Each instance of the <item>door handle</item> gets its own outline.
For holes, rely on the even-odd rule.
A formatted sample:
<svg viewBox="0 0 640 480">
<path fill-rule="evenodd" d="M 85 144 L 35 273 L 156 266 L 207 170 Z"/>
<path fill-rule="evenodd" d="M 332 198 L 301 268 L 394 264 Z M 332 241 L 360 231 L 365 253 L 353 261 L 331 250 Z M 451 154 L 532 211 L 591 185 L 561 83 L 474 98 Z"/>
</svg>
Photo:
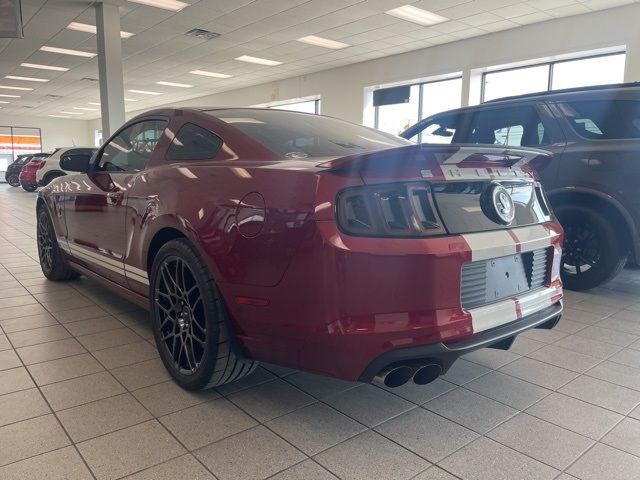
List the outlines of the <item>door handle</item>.
<svg viewBox="0 0 640 480">
<path fill-rule="evenodd" d="M 111 205 L 115 206 L 121 203 L 123 196 L 123 191 L 121 190 L 116 190 L 107 193 L 106 198 L 108 204 Z"/>
</svg>

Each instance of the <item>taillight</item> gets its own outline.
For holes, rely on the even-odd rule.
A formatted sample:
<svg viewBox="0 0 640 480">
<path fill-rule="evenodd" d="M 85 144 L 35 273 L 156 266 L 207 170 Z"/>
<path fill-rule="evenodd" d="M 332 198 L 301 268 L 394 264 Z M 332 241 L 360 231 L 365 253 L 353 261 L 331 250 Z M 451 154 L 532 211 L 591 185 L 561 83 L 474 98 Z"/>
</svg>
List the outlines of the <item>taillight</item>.
<svg viewBox="0 0 640 480">
<path fill-rule="evenodd" d="M 336 205 L 337 224 L 347 234 L 359 236 L 401 237 L 421 237 L 441 234 L 445 232 L 434 205 L 430 187 L 427 183 L 421 182 L 384 184 L 346 188 L 338 194 Z"/>
</svg>

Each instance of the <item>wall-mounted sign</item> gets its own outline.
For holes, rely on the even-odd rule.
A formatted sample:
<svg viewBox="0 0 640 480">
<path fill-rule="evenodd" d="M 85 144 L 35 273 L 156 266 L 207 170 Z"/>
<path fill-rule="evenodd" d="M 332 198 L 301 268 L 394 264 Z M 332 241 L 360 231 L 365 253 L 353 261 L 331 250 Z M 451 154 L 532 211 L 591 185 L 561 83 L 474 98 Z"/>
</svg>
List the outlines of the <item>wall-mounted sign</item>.
<svg viewBox="0 0 640 480">
<path fill-rule="evenodd" d="M 24 38 L 21 8 L 21 0 L 0 0 L 0 38 Z"/>
</svg>

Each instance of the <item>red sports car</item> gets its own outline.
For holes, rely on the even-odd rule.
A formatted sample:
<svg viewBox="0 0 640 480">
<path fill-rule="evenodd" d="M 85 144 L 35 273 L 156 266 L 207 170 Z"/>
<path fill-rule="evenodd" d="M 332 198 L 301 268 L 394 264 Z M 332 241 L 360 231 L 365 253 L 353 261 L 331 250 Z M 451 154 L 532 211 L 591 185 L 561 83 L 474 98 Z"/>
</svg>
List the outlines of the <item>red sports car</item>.
<svg viewBox="0 0 640 480">
<path fill-rule="evenodd" d="M 394 387 L 411 380 L 422 385 L 443 374 L 460 355 L 482 347 L 508 349 L 517 334 L 529 328 L 553 328 L 562 313 L 562 293 L 559 266 L 563 234 L 528 163 L 549 160 L 544 152 L 485 146 L 415 145 L 403 139 L 332 118 L 277 110 L 228 108 L 160 109 L 135 117 L 110 138 L 93 157 L 72 154 L 61 159 L 64 170 L 76 171 L 40 191 L 37 206 L 39 254 L 43 272 L 50 280 L 65 280 L 84 273 L 150 311 L 155 338 L 163 363 L 179 384 L 191 390 L 220 385 L 246 376 L 262 361 L 354 381 L 379 381 Z"/>
</svg>

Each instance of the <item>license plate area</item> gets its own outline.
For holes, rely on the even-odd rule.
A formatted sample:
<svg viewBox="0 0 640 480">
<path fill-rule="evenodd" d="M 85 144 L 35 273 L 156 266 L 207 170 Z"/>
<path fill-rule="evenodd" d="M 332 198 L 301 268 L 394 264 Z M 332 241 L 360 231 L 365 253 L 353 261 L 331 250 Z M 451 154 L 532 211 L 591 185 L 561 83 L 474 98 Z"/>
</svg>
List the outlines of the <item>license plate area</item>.
<svg viewBox="0 0 640 480">
<path fill-rule="evenodd" d="M 493 259 L 486 261 L 486 285 L 487 303 L 500 300 L 518 295 L 529 290 L 529 285 L 522 256 L 521 254 Z"/>
</svg>

